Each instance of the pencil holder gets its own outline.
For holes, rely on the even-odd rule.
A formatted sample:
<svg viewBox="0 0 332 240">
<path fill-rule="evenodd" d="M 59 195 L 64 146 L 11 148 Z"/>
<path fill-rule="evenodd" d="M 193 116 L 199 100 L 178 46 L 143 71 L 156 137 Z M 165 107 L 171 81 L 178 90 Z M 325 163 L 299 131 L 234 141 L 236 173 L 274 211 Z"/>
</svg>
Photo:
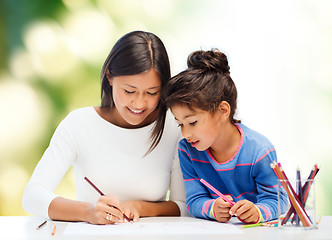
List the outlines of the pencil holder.
<svg viewBox="0 0 332 240">
<path fill-rule="evenodd" d="M 316 213 L 315 190 L 315 179 L 293 180 L 294 181 L 289 180 L 279 179 L 278 186 L 278 210 L 279 214 L 278 221 L 278 227 L 286 229 L 312 229 L 316 228 Z"/>
</svg>

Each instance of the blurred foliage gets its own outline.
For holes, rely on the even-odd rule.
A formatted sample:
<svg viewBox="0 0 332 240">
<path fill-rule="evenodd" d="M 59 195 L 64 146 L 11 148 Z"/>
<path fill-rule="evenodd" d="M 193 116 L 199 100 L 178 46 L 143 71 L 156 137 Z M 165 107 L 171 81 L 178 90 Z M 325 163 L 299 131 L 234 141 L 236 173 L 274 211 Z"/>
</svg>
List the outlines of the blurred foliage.
<svg viewBox="0 0 332 240">
<path fill-rule="evenodd" d="M 328 201 L 332 196 L 330 171 L 332 167 L 329 140 L 331 134 L 332 106 L 331 62 L 332 50 L 331 44 L 332 36 L 330 32 L 332 20 L 329 9 L 332 5 L 326 1 L 280 1 L 268 4 L 263 0 L 246 1 L 212 0 L 121 0 L 50 0 L 46 2 L 41 0 L 0 0 L 0 215 L 28 215 L 22 208 L 21 200 L 24 189 L 35 167 L 45 150 L 56 127 L 69 112 L 80 107 L 100 105 L 100 69 L 111 48 L 119 37 L 132 30 L 142 30 L 154 32 L 164 41 L 170 57 L 173 75 L 184 68 L 187 55 L 194 50 L 215 47 L 228 50 L 232 73 L 239 90 L 239 107 L 241 118 L 250 127 L 267 135 L 277 147 L 279 156 L 284 166 L 294 172 L 297 164 L 311 169 L 313 162 L 323 163 L 316 186 L 318 215 L 332 215 L 332 208 Z M 75 198 L 76 194 L 72 168 L 71 168 L 55 192 L 69 198 Z"/>
</svg>

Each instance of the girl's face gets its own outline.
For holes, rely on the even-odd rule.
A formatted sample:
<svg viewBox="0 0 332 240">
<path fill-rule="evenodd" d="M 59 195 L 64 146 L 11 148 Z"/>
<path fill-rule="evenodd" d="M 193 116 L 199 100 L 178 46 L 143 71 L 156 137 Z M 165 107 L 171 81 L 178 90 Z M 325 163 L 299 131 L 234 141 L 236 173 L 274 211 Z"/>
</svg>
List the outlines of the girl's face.
<svg viewBox="0 0 332 240">
<path fill-rule="evenodd" d="M 109 79 L 112 88 L 113 98 L 115 106 L 114 118 L 117 125 L 128 128 L 135 127 L 139 127 L 147 125 L 154 121 L 156 110 L 160 99 L 161 81 L 158 73 L 153 68 L 151 70 L 135 75 L 113 77 Z"/>
<path fill-rule="evenodd" d="M 219 131 L 222 127 L 221 115 L 218 110 L 214 115 L 209 112 L 198 109 L 190 110 L 187 106 L 183 105 L 176 105 L 170 108 L 176 120 L 181 128 L 182 135 L 189 143 L 199 151 L 203 151 L 211 147 L 217 140 L 220 136 Z"/>
</svg>

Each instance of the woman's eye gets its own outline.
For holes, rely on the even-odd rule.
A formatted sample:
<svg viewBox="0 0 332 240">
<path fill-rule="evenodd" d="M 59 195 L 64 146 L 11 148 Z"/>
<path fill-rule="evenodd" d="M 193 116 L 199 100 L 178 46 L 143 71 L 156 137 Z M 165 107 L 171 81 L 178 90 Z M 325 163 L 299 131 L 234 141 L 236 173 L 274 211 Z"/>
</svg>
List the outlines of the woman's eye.
<svg viewBox="0 0 332 240">
<path fill-rule="evenodd" d="M 133 94 L 134 92 L 135 91 L 131 91 L 125 90 L 125 93 L 129 94 Z"/>
<path fill-rule="evenodd" d="M 189 123 L 189 125 L 194 125 L 198 122 L 196 121 Z"/>
<path fill-rule="evenodd" d="M 182 127 L 184 125 L 182 124 L 178 124 L 178 127 Z"/>
<path fill-rule="evenodd" d="M 158 94 L 158 92 L 152 92 L 154 93 L 150 92 L 147 92 L 148 94 L 154 96 Z"/>
</svg>

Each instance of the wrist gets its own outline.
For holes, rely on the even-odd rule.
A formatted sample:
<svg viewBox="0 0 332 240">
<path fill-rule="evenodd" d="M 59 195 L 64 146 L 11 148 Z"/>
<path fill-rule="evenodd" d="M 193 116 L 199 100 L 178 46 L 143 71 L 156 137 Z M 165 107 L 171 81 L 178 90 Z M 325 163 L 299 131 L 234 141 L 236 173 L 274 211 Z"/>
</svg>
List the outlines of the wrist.
<svg viewBox="0 0 332 240">
<path fill-rule="evenodd" d="M 132 209 L 137 211 L 141 217 L 142 215 L 143 217 L 144 211 L 143 203 L 142 201 L 134 200 L 129 200 L 124 202 L 123 201 L 123 206 L 126 208 Z"/>
<path fill-rule="evenodd" d="M 81 208 L 80 206 L 81 210 L 80 213 L 78 217 L 81 220 L 79 221 L 87 222 L 91 222 L 90 220 L 91 212 L 94 211 L 94 205 L 96 204 L 85 202 L 81 202 Z"/>
<path fill-rule="evenodd" d="M 217 201 L 214 201 L 211 207 L 209 215 L 211 216 L 209 217 L 216 219 L 216 217 L 214 209 L 215 203 Z"/>
<path fill-rule="evenodd" d="M 263 217 L 259 208 L 255 205 L 254 205 L 256 209 L 258 212 L 258 218 L 257 222 L 254 223 L 258 223 L 262 222 L 263 218 Z"/>
</svg>

